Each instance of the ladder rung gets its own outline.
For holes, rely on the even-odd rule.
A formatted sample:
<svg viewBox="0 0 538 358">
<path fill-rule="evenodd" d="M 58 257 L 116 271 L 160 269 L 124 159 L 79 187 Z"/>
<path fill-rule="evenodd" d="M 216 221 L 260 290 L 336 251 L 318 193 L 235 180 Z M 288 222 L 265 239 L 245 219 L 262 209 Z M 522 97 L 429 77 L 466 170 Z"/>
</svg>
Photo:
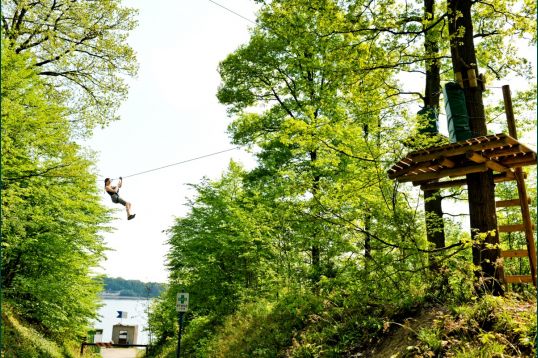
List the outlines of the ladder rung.
<svg viewBox="0 0 538 358">
<path fill-rule="evenodd" d="M 510 200 L 505 200 L 497 201 L 496 203 L 496 207 L 499 208 L 504 207 L 519 206 L 520 204 L 520 200 L 518 199 L 512 199 Z M 530 206 L 531 203 L 531 198 L 527 198 L 529 199 L 527 201 Z"/>
<path fill-rule="evenodd" d="M 498 226 L 499 232 L 505 232 L 503 233 L 510 232 L 525 231 L 525 227 L 524 224 L 516 224 L 512 225 L 500 225 Z M 535 227 L 533 223 L 530 229 L 534 230 Z"/>
<path fill-rule="evenodd" d="M 526 250 L 505 250 L 501 251 L 501 257 L 528 257 L 528 251 Z"/>
<path fill-rule="evenodd" d="M 532 283 L 532 276 L 528 275 L 508 275 L 504 277 L 505 284 L 506 283 Z"/>
</svg>

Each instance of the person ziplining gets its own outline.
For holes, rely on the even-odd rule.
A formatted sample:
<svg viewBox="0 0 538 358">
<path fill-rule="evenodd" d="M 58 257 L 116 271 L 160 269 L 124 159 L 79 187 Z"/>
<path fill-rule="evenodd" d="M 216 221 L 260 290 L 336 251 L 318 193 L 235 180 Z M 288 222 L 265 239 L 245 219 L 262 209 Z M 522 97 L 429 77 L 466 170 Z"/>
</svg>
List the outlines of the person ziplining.
<svg viewBox="0 0 538 358">
<path fill-rule="evenodd" d="M 127 219 L 130 220 L 134 218 L 136 214 L 131 214 L 131 203 L 126 201 L 119 196 L 119 190 L 122 185 L 122 177 L 120 177 L 117 185 L 113 186 L 110 178 L 105 178 L 105 190 L 111 197 L 113 203 L 118 203 L 126 207 L 127 215 Z"/>
<path fill-rule="evenodd" d="M 125 206 L 127 213 L 127 217 L 129 221 L 134 218 L 136 214 L 131 214 L 131 203 L 126 201 L 119 196 L 119 190 L 122 185 L 122 177 L 119 177 L 119 181 L 116 186 L 112 185 L 112 178 L 105 178 L 105 190 L 111 197 L 113 203 L 117 203 L 121 204 Z M 151 169 L 138 172 L 125 177 L 131 177 L 152 172 L 159 170 L 193 161 L 212 156 L 226 152 L 239 149 L 241 147 L 236 147 L 212 153 L 189 159 L 174 163 Z M 98 179 L 101 180 L 102 177 Z"/>
</svg>

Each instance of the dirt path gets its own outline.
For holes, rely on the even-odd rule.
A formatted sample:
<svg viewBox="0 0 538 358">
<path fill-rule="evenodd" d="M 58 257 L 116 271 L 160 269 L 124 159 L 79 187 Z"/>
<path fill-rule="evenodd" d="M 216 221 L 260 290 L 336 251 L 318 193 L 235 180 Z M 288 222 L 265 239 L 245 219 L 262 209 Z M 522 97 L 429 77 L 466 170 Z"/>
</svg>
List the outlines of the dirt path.
<svg viewBox="0 0 538 358">
<path fill-rule="evenodd" d="M 101 348 L 101 353 L 103 358 L 136 358 L 137 354 L 139 350 L 135 348 Z"/>
<path fill-rule="evenodd" d="M 437 317 L 439 315 L 446 314 L 446 309 L 442 307 L 437 307 L 425 310 L 417 316 L 408 319 L 402 324 L 393 323 L 393 327 L 398 327 L 390 334 L 389 334 L 382 344 L 378 347 L 377 352 L 372 353 L 371 357 L 374 358 L 401 357 L 405 352 L 405 348 L 410 345 L 414 345 L 417 340 L 416 335 L 420 330 L 421 328 L 433 326 L 433 322 Z"/>
</svg>

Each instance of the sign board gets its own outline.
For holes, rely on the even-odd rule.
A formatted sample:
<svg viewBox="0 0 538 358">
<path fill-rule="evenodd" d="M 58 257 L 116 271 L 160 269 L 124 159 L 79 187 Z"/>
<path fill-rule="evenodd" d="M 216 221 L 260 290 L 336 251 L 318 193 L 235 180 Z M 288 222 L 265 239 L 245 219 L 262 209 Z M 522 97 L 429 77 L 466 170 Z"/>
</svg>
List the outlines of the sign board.
<svg viewBox="0 0 538 358">
<path fill-rule="evenodd" d="M 176 304 L 176 308 L 177 312 L 188 312 L 189 294 L 187 293 L 178 293 L 177 296 Z"/>
<path fill-rule="evenodd" d="M 126 311 L 117 311 L 118 314 L 116 318 L 128 318 L 128 315 Z"/>
</svg>

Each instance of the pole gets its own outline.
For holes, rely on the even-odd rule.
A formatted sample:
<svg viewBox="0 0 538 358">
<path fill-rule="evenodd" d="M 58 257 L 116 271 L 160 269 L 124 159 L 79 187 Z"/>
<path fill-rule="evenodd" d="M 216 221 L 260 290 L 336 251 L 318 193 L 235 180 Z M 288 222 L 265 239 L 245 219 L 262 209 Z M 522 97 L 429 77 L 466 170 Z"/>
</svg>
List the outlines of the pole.
<svg viewBox="0 0 538 358">
<path fill-rule="evenodd" d="M 80 353 L 81 358 L 84 353 L 84 348 L 86 344 L 87 338 L 88 337 L 84 337 L 81 344 Z"/>
<path fill-rule="evenodd" d="M 507 122 L 509 134 L 511 136 L 515 139 L 517 139 L 517 134 L 513 109 L 509 85 L 503 85 L 502 88 L 504 103 L 505 111 Z"/>
<path fill-rule="evenodd" d="M 176 354 L 176 358 L 180 358 L 180 353 L 181 337 L 182 333 L 183 321 L 184 312 L 179 312 L 179 317 L 178 321 L 179 321 L 178 340 Z"/>
</svg>

